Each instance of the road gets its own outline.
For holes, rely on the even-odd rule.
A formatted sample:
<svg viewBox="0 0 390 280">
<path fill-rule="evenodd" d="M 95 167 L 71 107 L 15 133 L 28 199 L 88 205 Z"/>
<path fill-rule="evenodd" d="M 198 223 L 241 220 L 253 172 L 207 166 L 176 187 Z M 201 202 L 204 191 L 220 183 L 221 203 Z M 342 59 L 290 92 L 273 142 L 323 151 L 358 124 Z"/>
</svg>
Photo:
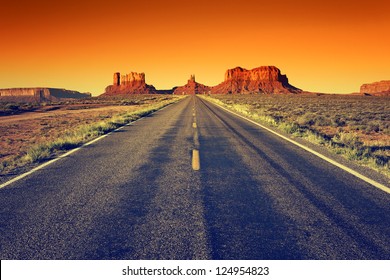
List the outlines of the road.
<svg viewBox="0 0 390 280">
<path fill-rule="evenodd" d="M 192 96 L 138 121 L 10 185 L 0 189 L 0 259 L 6 259 L 390 259 L 390 195 L 286 141 L 197 97 Z M 192 170 L 198 163 L 193 161 L 194 150 L 199 150 L 200 170 Z"/>
</svg>

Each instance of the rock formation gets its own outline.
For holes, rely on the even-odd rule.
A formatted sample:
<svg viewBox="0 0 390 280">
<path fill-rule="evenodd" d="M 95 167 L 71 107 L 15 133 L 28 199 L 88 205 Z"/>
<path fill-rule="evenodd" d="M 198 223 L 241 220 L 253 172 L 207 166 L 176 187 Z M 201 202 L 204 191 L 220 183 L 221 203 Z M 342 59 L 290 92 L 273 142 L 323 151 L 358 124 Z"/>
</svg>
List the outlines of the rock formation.
<svg viewBox="0 0 390 280">
<path fill-rule="evenodd" d="M 156 89 L 152 86 L 145 83 L 145 73 L 140 73 L 132 72 L 125 75 L 121 75 L 117 72 L 118 73 L 114 73 L 113 80 L 113 84 L 107 87 L 106 87 L 104 95 L 139 94 L 152 94 L 156 93 Z"/>
<path fill-rule="evenodd" d="M 202 94 L 209 93 L 210 89 L 210 87 L 204 85 L 196 82 L 195 79 L 195 75 L 191 75 L 186 85 L 179 87 L 178 87 L 174 90 L 173 94 L 181 95 L 186 94 Z"/>
<path fill-rule="evenodd" d="M 360 88 L 360 92 L 361 94 L 378 95 L 390 95 L 390 80 L 385 80 L 387 81 L 381 81 L 368 84 L 363 84 Z"/>
<path fill-rule="evenodd" d="M 116 73 L 114 73 L 113 81 L 113 85 L 115 86 L 119 86 L 120 84 L 120 73 L 118 72 Z"/>
<path fill-rule="evenodd" d="M 227 70 L 225 74 L 225 81 L 218 85 L 212 88 L 211 93 L 223 94 L 232 93 L 264 93 L 269 94 L 292 93 L 297 93 L 302 91 L 289 84 L 287 76 L 282 74 L 278 68 L 274 66 L 263 66 L 251 70 L 247 70 L 237 66 L 236 68 Z"/>
<path fill-rule="evenodd" d="M 34 102 L 55 101 L 59 101 L 63 99 L 74 99 L 87 98 L 91 97 L 91 93 L 80 93 L 80 92 L 63 89 L 53 88 L 12 88 L 8 89 L 0 89 L 0 101 L 11 102 Z"/>
<path fill-rule="evenodd" d="M 215 94 L 244 93 L 260 93 L 273 94 L 296 93 L 301 93 L 301 90 L 289 84 L 288 79 L 286 75 L 282 75 L 279 69 L 274 66 L 264 66 L 249 70 L 238 67 L 226 71 L 224 83 L 211 87 L 195 82 L 195 75 L 191 75 L 186 85 L 174 88 L 171 90 L 156 90 L 154 86 L 145 84 L 145 74 L 132 72 L 122 76 L 119 72 L 113 74 L 113 84 L 105 88 L 105 95 L 145 94 L 151 94 L 158 93 L 171 94 L 171 93 L 179 95 L 186 94 L 200 94 L 211 93 Z"/>
</svg>

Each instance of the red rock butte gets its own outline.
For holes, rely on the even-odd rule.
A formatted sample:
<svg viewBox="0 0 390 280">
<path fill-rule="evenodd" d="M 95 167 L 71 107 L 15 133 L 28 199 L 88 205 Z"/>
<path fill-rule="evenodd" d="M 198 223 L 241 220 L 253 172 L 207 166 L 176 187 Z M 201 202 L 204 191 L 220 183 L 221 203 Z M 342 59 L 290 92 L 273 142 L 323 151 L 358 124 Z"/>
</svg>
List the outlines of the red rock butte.
<svg viewBox="0 0 390 280">
<path fill-rule="evenodd" d="M 289 84 L 288 79 L 286 75 L 282 75 L 280 70 L 274 66 L 262 66 L 251 70 L 247 70 L 243 68 L 239 67 L 227 70 L 225 74 L 225 80 L 217 86 L 212 87 L 195 82 L 195 75 L 191 75 L 187 83 L 183 86 L 176 87 L 170 90 L 156 90 L 154 86 L 145 84 L 145 73 L 140 73 L 132 72 L 126 75 L 122 75 L 119 73 L 114 73 L 113 80 L 113 84 L 107 87 L 103 95 L 138 94 L 164 93 L 183 94 L 203 94 L 207 93 L 216 94 L 250 94 L 254 93 L 271 94 L 280 94 L 299 93 L 303 91 Z"/>
<path fill-rule="evenodd" d="M 212 93 L 221 94 L 231 93 L 233 94 L 237 93 L 244 94 L 255 93 L 272 94 L 299 93 L 301 90 L 289 84 L 287 76 L 282 74 L 278 68 L 274 66 L 262 66 L 251 70 L 247 70 L 243 68 L 239 67 L 227 70 L 225 74 L 225 80 L 220 84 L 212 88 Z"/>
<path fill-rule="evenodd" d="M 129 74 L 124 75 L 120 75 L 120 72 L 115 72 L 113 78 L 113 84 L 107 87 L 106 87 L 104 95 L 109 95 L 132 94 L 152 94 L 157 93 L 156 89 L 152 86 L 146 84 L 145 79 L 145 74 L 143 73 L 130 72 Z"/>
<path fill-rule="evenodd" d="M 360 92 L 361 94 L 376 95 L 390 95 L 390 80 L 385 80 L 387 81 L 381 81 L 368 84 L 363 84 L 360 88 Z"/>
<path fill-rule="evenodd" d="M 186 85 L 178 87 L 173 91 L 173 94 L 181 95 L 186 94 L 204 94 L 209 93 L 211 88 L 207 86 L 196 82 L 195 79 L 195 75 L 191 75 Z"/>
</svg>

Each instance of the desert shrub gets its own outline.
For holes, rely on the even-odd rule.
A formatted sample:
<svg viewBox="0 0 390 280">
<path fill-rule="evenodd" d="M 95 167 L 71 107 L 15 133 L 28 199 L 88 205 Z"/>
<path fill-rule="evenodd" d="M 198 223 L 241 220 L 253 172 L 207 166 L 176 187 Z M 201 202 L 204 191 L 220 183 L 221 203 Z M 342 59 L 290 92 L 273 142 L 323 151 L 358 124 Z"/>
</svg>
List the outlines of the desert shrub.
<svg viewBox="0 0 390 280">
<path fill-rule="evenodd" d="M 285 132 L 289 134 L 293 134 L 299 132 L 300 127 L 297 124 L 293 123 L 281 123 L 279 126 L 280 129 Z"/>
<path fill-rule="evenodd" d="M 326 139 L 321 135 L 312 131 L 308 130 L 305 131 L 305 132 L 301 134 L 302 136 L 303 134 L 304 138 L 310 142 L 321 145 L 325 145 L 328 144 Z"/>
<path fill-rule="evenodd" d="M 5 169 L 9 164 L 9 162 L 7 161 L 4 161 L 0 162 L 0 171 L 1 173 L 4 169 L 5 171 Z"/>
<path fill-rule="evenodd" d="M 375 155 L 374 158 L 375 158 L 375 162 L 377 165 L 384 166 L 388 165 L 389 161 L 389 156 L 383 155 Z"/>
<path fill-rule="evenodd" d="M 318 126 L 330 126 L 332 123 L 330 119 L 324 116 L 320 115 L 316 116 L 314 120 L 314 124 Z"/>
<path fill-rule="evenodd" d="M 51 154 L 50 149 L 46 144 L 41 144 L 34 146 L 29 149 L 26 154 L 23 158 L 23 162 L 24 161 L 28 163 L 39 162 L 46 159 L 50 158 Z"/>
<path fill-rule="evenodd" d="M 346 125 L 346 120 L 342 117 L 337 117 L 333 119 L 332 118 L 332 123 L 331 125 L 335 127 L 342 127 Z"/>
<path fill-rule="evenodd" d="M 376 133 L 380 132 L 381 128 L 380 125 L 381 127 L 380 123 L 376 122 L 372 122 L 368 124 L 365 131 L 367 132 L 365 133 L 376 132 Z"/>
<path fill-rule="evenodd" d="M 13 103 L 9 103 L 5 105 L 4 108 L 6 110 L 10 110 L 14 111 L 19 110 L 19 105 Z"/>
<path fill-rule="evenodd" d="M 316 116 L 312 113 L 306 113 L 300 116 L 296 119 L 296 123 L 301 126 L 310 126 L 314 124 Z"/>
<path fill-rule="evenodd" d="M 359 137 L 356 133 L 350 133 L 340 132 L 342 133 L 338 133 L 333 139 L 334 142 L 339 143 L 343 145 L 347 146 L 351 148 L 357 147 L 361 147 L 363 143 L 362 142 Z"/>
</svg>

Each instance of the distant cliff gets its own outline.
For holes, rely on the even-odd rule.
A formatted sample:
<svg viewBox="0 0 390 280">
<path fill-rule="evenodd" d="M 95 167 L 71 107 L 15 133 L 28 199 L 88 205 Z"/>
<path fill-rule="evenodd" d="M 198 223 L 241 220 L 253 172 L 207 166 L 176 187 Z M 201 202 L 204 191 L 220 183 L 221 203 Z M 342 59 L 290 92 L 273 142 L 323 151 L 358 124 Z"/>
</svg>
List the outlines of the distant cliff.
<svg viewBox="0 0 390 280">
<path fill-rule="evenodd" d="M 13 102 L 35 102 L 54 101 L 58 101 L 62 99 L 74 99 L 87 98 L 91 97 L 91 93 L 81 93 L 77 91 L 55 88 L 10 88 L 8 89 L 0 89 L 0 101 Z"/>
<path fill-rule="evenodd" d="M 387 81 L 381 81 L 368 84 L 363 84 L 360 89 L 360 93 L 362 94 L 379 95 L 390 95 L 390 80 L 385 80 Z"/>
</svg>

